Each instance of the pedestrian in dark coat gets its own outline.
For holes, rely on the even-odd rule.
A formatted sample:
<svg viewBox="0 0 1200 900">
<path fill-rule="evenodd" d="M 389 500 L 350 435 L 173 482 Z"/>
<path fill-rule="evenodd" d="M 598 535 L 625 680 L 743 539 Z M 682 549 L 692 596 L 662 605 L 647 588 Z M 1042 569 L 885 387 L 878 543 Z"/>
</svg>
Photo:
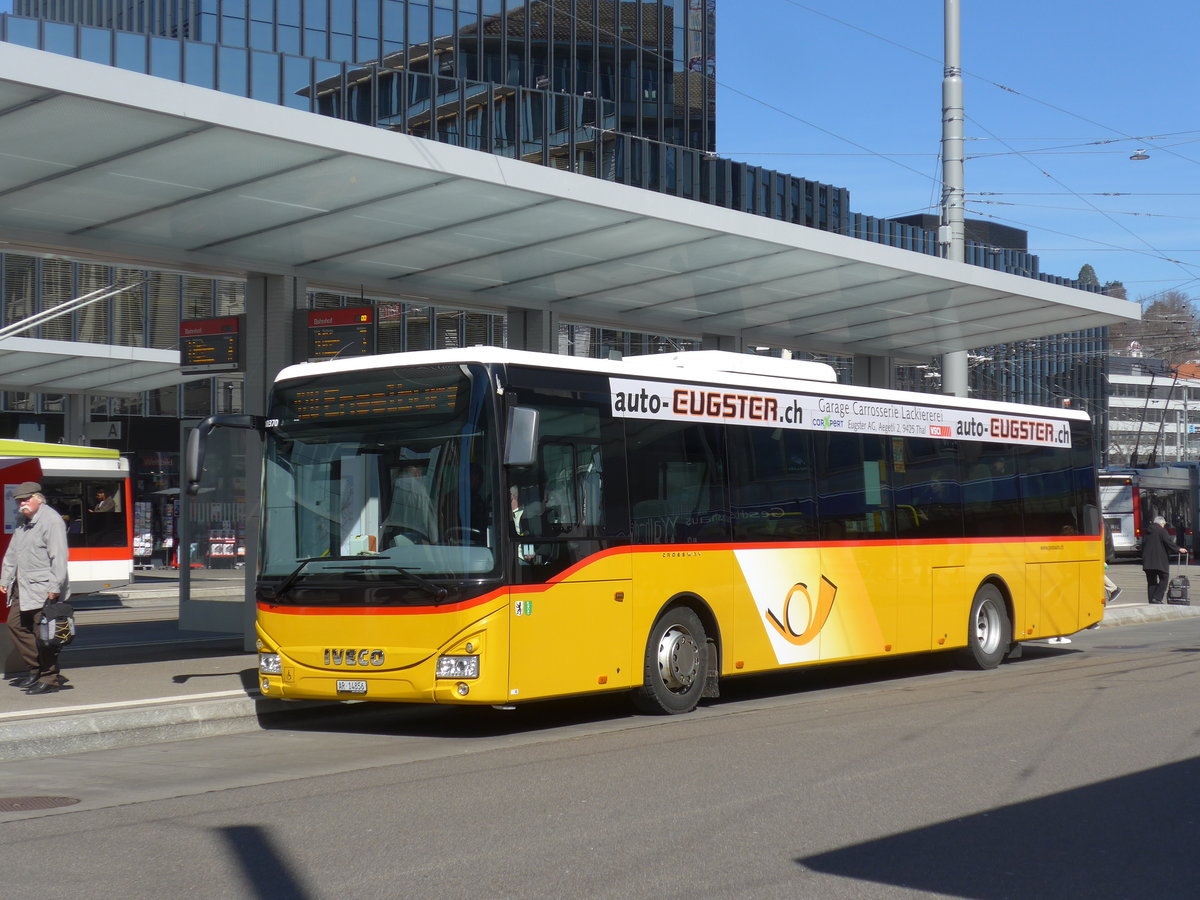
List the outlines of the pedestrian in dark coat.
<svg viewBox="0 0 1200 900">
<path fill-rule="evenodd" d="M 1142 565 L 1147 579 L 1149 602 L 1153 604 L 1159 604 L 1163 602 L 1167 590 L 1169 579 L 1170 554 L 1178 555 L 1181 551 L 1165 528 L 1166 521 L 1161 515 L 1154 519 L 1143 540 L 1142 551 Z"/>
</svg>

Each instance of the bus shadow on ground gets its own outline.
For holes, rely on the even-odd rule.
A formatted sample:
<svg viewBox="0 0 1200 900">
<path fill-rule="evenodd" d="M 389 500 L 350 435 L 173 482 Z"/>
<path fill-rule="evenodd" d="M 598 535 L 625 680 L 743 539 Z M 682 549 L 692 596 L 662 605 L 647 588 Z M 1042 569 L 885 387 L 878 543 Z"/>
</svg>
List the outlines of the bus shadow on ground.
<svg viewBox="0 0 1200 900">
<path fill-rule="evenodd" d="M 539 701 L 506 709 L 379 702 L 336 703 L 295 703 L 281 708 L 274 702 L 261 704 L 258 722 L 266 730 L 289 730 L 328 733 L 342 733 L 441 738 L 488 738 L 626 718 L 634 714 L 626 695 Z"/>
<path fill-rule="evenodd" d="M 1191 847 L 1197 824 L 1195 787 L 1200 780 L 1200 760 L 1192 759 L 820 854 L 795 859 L 796 864 L 819 873 L 947 896 L 987 900 L 1016 897 L 1088 898 L 1094 900 L 1111 898 L 1195 896 L 1200 879 L 1200 858 Z"/>
<path fill-rule="evenodd" d="M 906 679 L 975 671 L 964 667 L 954 650 L 935 653 L 920 653 L 886 660 L 852 661 L 741 676 L 723 680 L 721 701 L 740 701 L 809 693 L 815 691 L 871 684 L 883 684 Z M 1055 659 L 1084 652 L 1078 645 L 1039 643 L 1023 643 L 1021 656 L 1003 663 L 1004 667 L 1034 663 L 1041 660 Z"/>
<path fill-rule="evenodd" d="M 634 718 L 654 720 L 661 717 L 640 715 L 634 708 L 628 691 L 532 702 L 506 709 L 375 702 L 303 702 L 280 705 L 277 700 L 262 704 L 258 721 L 264 729 L 422 737 L 484 738 Z M 824 690 L 887 682 L 962 671 L 953 653 L 913 655 L 892 660 L 838 664 L 735 677 L 722 680 L 720 698 L 702 701 L 702 708 L 744 702 L 810 694 Z M 1082 652 L 1071 645 L 1026 644 L 1022 659 L 1004 664 L 1011 665 Z"/>
</svg>

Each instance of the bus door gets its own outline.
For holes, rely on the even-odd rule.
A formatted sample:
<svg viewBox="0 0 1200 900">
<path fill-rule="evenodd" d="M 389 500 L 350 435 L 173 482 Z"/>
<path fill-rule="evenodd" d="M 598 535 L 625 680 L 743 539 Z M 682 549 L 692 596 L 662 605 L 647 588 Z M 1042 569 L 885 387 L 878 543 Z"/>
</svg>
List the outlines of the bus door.
<svg viewBox="0 0 1200 900">
<path fill-rule="evenodd" d="M 813 434 L 821 556 L 822 592 L 814 597 L 818 612 L 827 618 L 821 629 L 820 660 L 838 660 L 880 655 L 897 649 L 902 604 L 906 628 L 929 621 L 926 607 L 906 602 L 905 589 L 897 584 L 897 545 L 892 480 L 891 439 L 885 436 L 824 431 Z M 906 554 L 917 550 L 916 565 L 926 564 L 917 547 L 905 547 Z"/>
<path fill-rule="evenodd" d="M 735 644 L 735 560 L 731 551 L 725 426 L 710 423 L 654 418 L 627 418 L 625 424 L 629 470 L 629 490 L 632 537 L 634 544 L 633 577 L 637 603 L 630 645 L 630 667 L 638 669 L 634 682 L 639 684 L 649 636 L 660 611 L 670 605 L 689 605 L 700 611 L 711 610 L 719 634 L 709 633 L 707 639 L 727 649 Z M 724 666 L 733 656 L 726 651 L 721 660 Z"/>
<path fill-rule="evenodd" d="M 521 406 L 538 410 L 539 426 L 536 460 L 531 466 L 506 466 L 504 531 L 511 575 L 509 689 L 511 699 L 555 696 L 629 686 L 635 676 L 628 662 L 633 602 L 625 498 L 625 469 L 619 425 L 611 419 L 607 394 L 594 390 L 593 377 L 577 373 L 553 373 L 553 386 L 528 373 L 537 386 L 507 392 Z"/>
<path fill-rule="evenodd" d="M 833 584 L 823 577 L 818 536 L 816 485 L 811 434 L 805 431 L 741 426 L 728 430 L 729 479 L 735 583 L 734 643 L 727 634 L 725 644 L 735 661 L 752 670 L 820 660 L 821 636 Z"/>
<path fill-rule="evenodd" d="M 959 441 L 926 438 L 892 439 L 893 491 L 898 542 L 897 591 L 900 601 L 897 639 L 894 649 L 898 652 L 924 651 L 945 645 L 952 631 L 965 627 L 968 611 L 962 609 L 963 596 L 969 601 L 976 586 L 968 583 L 966 563 L 968 555 L 964 543 L 963 485 L 961 475 Z"/>
</svg>

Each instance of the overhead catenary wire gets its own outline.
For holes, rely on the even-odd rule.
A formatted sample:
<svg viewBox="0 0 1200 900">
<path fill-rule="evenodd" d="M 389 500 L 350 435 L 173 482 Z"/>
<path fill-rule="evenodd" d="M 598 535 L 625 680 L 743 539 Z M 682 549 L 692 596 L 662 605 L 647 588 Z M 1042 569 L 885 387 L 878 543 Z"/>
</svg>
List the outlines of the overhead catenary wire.
<svg viewBox="0 0 1200 900">
<path fill-rule="evenodd" d="M 1076 194 L 1076 198 L 1083 202 L 1096 212 L 1103 216 L 1156 254 L 1162 256 L 1161 252 L 1142 237 L 1117 220 L 1110 216 L 1086 198 Z M 1036 164 L 1026 156 L 1020 156 L 1023 160 L 1057 185 L 1068 191 L 1072 190 L 1065 182 L 1049 172 L 1043 167 Z M 1185 268 L 1186 264 L 1179 260 L 1169 259 L 1169 261 L 1184 269 L 1185 273 L 1191 275 Z M 969 116 L 968 119 L 981 127 L 987 132 L 988 129 Z M 997 138 L 1003 145 L 1008 146 L 1004 141 Z"/>
<path fill-rule="evenodd" d="M 1122 252 L 1142 254 L 1161 261 L 1168 262 L 1181 266 L 1193 265 L 1166 255 L 1166 254 L 1153 248 L 1143 250 L 1112 244 L 1095 239 L 1073 234 L 1039 225 L 1032 224 L 996 215 L 986 211 L 971 209 L 972 215 L 1007 223 L 1023 228 L 1037 228 L 1046 232 L 1078 240 L 1095 243 L 1100 247 L 1105 247 Z M 1195 277 L 1189 277 L 1187 282 L 1195 281 Z"/>
<path fill-rule="evenodd" d="M 1105 146 L 1117 143 L 1144 143 L 1182 134 L 1200 134 L 1200 132 L 1189 131 L 1160 135 L 1150 135 L 1090 140 L 1085 141 L 1081 140 L 1038 138 L 1021 138 L 1007 137 L 1003 139 L 1009 143 L 1027 142 L 1066 141 L 1049 147 L 1036 148 L 1016 152 L 1035 153 L 1044 153 L 1081 147 Z M 751 150 L 745 151 L 728 150 L 729 154 L 746 155 L 796 156 L 855 156 L 860 154 L 826 151 L 822 152 L 774 151 Z M 1013 151 L 972 154 L 970 158 L 980 158 L 1003 155 L 1012 155 Z M 975 143 L 996 140 L 990 137 L 973 136 L 964 138 L 965 141 Z M 889 156 L 913 156 L 932 155 L 927 153 L 898 152 L 885 154 Z M 1180 145 L 1200 141 L 1199 136 L 1176 144 Z"/>
<path fill-rule="evenodd" d="M 1040 204 L 1025 204 L 1006 201 L 988 200 L 972 200 L 976 203 L 1037 209 L 1050 209 L 1063 211 L 1084 212 L 1094 212 L 1097 210 L 1090 208 L 1086 209 L 1078 207 L 1056 206 Z M 1200 221 L 1200 216 L 1187 216 L 1133 211 L 1107 210 L 1106 215 L 1119 215 L 1154 218 L 1166 218 L 1193 221 Z"/>
<path fill-rule="evenodd" d="M 1200 197 L 1200 192 L 1118 192 L 1114 191 L 1098 192 L 1076 192 L 1072 191 L 1038 192 L 996 191 L 967 191 L 967 195 L 982 196 L 1089 196 L 1112 197 L 1137 197 L 1142 196 L 1165 197 Z"/>
</svg>

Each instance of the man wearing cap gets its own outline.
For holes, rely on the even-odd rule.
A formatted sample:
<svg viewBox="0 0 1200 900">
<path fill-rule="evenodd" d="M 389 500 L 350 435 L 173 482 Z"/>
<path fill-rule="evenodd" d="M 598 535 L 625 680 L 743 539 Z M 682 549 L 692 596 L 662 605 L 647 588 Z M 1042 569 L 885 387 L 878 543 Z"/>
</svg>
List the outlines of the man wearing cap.
<svg viewBox="0 0 1200 900">
<path fill-rule="evenodd" d="M 42 694 L 58 690 L 61 684 L 57 648 L 38 647 L 35 631 L 38 613 L 47 601 L 69 598 L 68 550 L 65 524 L 61 516 L 46 503 L 39 483 L 23 482 L 12 494 L 21 514 L 0 567 L 0 595 L 7 605 L 7 624 L 22 660 L 28 669 L 28 673 L 9 682 L 11 686 L 23 688 L 27 694 Z"/>
</svg>

